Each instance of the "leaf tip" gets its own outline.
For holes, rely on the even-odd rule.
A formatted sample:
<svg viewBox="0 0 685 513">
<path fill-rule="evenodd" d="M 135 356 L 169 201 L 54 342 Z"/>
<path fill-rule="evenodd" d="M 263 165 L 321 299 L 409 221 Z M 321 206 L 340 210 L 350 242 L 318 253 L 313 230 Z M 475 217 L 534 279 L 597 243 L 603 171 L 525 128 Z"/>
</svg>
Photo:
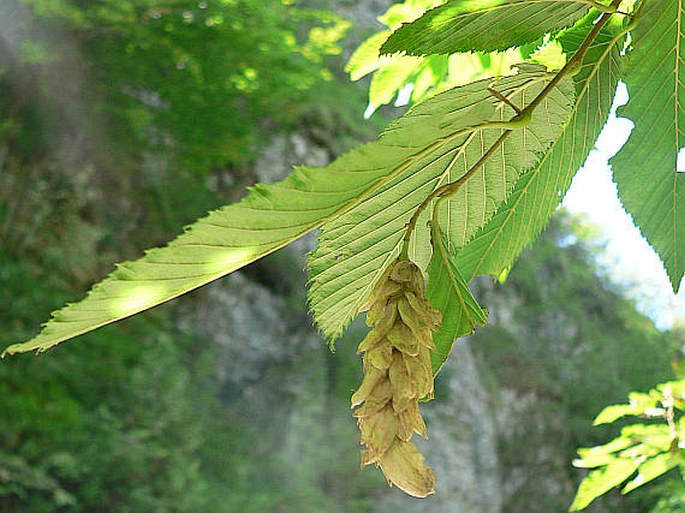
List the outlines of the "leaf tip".
<svg viewBox="0 0 685 513">
<path fill-rule="evenodd" d="M 682 284 L 684 280 L 683 279 L 684 272 L 682 271 L 676 270 L 674 274 L 672 275 L 669 273 L 670 280 L 674 294 L 678 294 L 680 290 Z"/>
<path fill-rule="evenodd" d="M 4 349 L 0 355 L 0 359 L 4 360 L 6 356 L 12 356 L 19 352 L 23 352 L 22 347 L 25 343 L 16 343 L 10 345 Z"/>
</svg>

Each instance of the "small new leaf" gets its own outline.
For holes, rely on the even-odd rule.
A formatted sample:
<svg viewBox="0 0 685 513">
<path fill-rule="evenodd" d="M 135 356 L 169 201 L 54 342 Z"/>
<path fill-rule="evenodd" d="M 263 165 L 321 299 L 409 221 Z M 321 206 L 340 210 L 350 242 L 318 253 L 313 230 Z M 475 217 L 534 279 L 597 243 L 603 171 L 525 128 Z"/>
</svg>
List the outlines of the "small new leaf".
<svg viewBox="0 0 685 513">
<path fill-rule="evenodd" d="M 574 466 L 581 468 L 592 469 L 582 482 L 570 510 L 575 511 L 583 509 L 598 497 L 634 476 L 622 489 L 623 494 L 628 493 L 682 464 L 682 453 L 681 448 L 685 426 L 682 415 L 683 411 L 685 391 L 685 381 L 674 381 L 660 384 L 647 393 L 630 392 L 628 404 L 615 405 L 605 408 L 596 419 L 595 424 L 614 422 L 628 415 L 639 416 L 634 423 L 622 428 L 620 435 L 606 444 L 589 448 L 578 449 L 578 459 L 573 462 Z M 649 424 L 642 423 L 645 417 L 653 420 Z"/>
<path fill-rule="evenodd" d="M 592 471 L 582 482 L 571 506 L 569 511 L 578 511 L 583 509 L 589 505 L 592 501 L 620 484 L 634 474 L 640 463 L 631 459 L 624 459 L 618 458 L 613 460 L 605 467 L 599 470 Z"/>
<path fill-rule="evenodd" d="M 670 453 L 663 453 L 649 459 L 640 465 L 636 477 L 626 484 L 622 490 L 622 494 L 626 494 L 647 483 L 659 477 L 678 465 L 681 461 L 680 455 L 674 455 Z"/>
<path fill-rule="evenodd" d="M 345 72 L 349 73 L 351 80 L 355 81 L 377 70 L 381 64 L 379 56 L 379 48 L 392 32 L 388 30 L 376 33 L 363 42 L 354 52 L 347 63 L 345 68 Z"/>
</svg>

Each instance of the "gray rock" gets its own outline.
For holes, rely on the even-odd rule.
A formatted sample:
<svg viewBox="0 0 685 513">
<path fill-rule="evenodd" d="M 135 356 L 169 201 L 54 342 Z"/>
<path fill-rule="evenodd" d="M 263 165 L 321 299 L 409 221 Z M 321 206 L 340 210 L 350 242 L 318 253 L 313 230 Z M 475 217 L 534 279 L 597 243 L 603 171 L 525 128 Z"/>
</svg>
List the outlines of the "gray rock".
<svg viewBox="0 0 685 513">
<path fill-rule="evenodd" d="M 316 167 L 325 166 L 332 160 L 328 151 L 312 142 L 304 133 L 292 133 L 288 135 L 276 136 L 261 152 L 255 164 L 253 171 L 258 182 L 270 183 L 284 179 L 292 170 L 294 165 L 300 165 Z"/>
<path fill-rule="evenodd" d="M 206 287 L 198 293 L 198 299 L 187 306 L 183 305 L 178 323 L 182 329 L 208 339 L 216 350 L 218 358 L 216 364 L 217 378 L 222 385 L 228 384 L 241 389 L 245 393 L 250 393 L 250 387 L 258 381 L 269 366 L 290 362 L 302 351 L 321 346 L 321 341 L 314 331 L 306 325 L 306 316 L 287 305 L 283 298 L 275 295 L 263 286 L 253 283 L 241 273 L 237 272 Z"/>
</svg>

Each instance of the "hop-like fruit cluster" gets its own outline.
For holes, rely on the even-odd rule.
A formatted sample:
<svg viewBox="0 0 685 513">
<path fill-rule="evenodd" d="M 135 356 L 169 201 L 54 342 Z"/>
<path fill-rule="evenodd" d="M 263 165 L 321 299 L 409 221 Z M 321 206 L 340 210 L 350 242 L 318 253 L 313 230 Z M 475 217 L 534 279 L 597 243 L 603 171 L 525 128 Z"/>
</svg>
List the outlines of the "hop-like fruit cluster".
<svg viewBox="0 0 685 513">
<path fill-rule="evenodd" d="M 375 464 L 381 468 L 390 485 L 395 485 L 412 496 L 424 497 L 434 492 L 435 476 L 431 468 L 426 465 L 422 455 L 410 440 L 414 432 L 426 438 L 426 426 L 419 410 L 419 399 L 432 395 L 434 384 L 429 351 L 435 349 L 431 333 L 441 320 L 440 312 L 434 309 L 425 297 L 426 287 L 421 271 L 414 263 L 406 260 L 397 260 L 389 266 L 371 294 L 366 321 L 371 330 L 359 346 L 358 352 L 363 352 L 364 380 L 352 397 L 352 407 L 358 407 L 354 412 L 361 434 L 361 443 L 367 447 L 362 450 L 362 465 Z"/>
</svg>

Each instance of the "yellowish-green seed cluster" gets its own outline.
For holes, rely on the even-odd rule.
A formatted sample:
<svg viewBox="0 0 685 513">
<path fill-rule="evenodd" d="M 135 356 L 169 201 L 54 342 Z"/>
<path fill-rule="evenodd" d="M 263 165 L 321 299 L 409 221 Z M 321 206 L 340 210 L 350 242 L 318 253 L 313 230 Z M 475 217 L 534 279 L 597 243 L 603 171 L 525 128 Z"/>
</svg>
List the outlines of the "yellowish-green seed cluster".
<svg viewBox="0 0 685 513">
<path fill-rule="evenodd" d="M 361 441 L 366 447 L 362 452 L 362 465 L 375 464 L 381 468 L 388 481 L 412 496 L 424 497 L 434 492 L 435 476 L 414 444 L 409 441 L 415 432 L 426 438 L 426 426 L 419 410 L 418 400 L 432 394 L 434 385 L 429 351 L 435 349 L 431 334 L 441 319 L 440 312 L 434 309 L 425 297 L 426 287 L 421 271 L 413 262 L 397 259 L 386 271 L 371 295 L 366 321 L 371 330 L 359 346 L 359 352 L 364 352 L 363 362 L 364 376 L 362 384 L 352 397 L 352 403 L 361 433 Z"/>
</svg>

